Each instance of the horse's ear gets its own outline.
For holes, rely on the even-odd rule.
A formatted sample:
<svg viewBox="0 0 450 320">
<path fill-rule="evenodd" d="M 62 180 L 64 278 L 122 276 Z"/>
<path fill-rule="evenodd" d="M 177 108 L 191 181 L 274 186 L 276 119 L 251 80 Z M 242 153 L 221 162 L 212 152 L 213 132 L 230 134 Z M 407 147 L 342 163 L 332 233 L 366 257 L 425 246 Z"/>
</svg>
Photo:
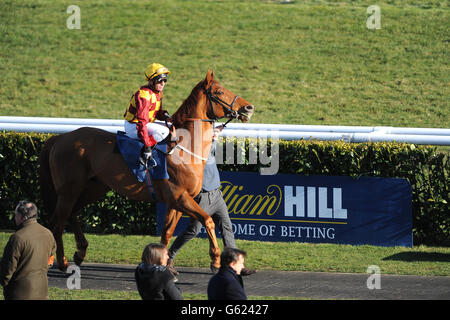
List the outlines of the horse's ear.
<svg viewBox="0 0 450 320">
<path fill-rule="evenodd" d="M 208 83 L 209 83 L 214 80 L 214 71 L 211 71 L 208 69 L 207 75 L 205 80 L 207 84 Z"/>
</svg>

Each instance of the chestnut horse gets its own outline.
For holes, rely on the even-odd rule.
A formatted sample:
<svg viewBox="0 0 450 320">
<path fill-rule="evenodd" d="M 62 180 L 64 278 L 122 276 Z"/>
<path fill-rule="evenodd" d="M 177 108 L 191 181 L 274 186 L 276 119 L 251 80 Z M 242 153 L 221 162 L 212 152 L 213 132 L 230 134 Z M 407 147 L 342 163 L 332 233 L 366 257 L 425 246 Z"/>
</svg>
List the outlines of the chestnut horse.
<svg viewBox="0 0 450 320">
<path fill-rule="evenodd" d="M 138 181 L 125 162 L 121 154 L 115 151 L 116 135 L 96 128 L 83 127 L 74 131 L 55 136 L 47 140 L 40 155 L 40 182 L 42 195 L 47 212 L 52 213 L 51 228 L 57 244 L 56 256 L 59 269 L 66 270 L 69 265 L 64 255 L 62 235 L 66 223 L 70 220 L 78 249 L 74 255 L 74 260 L 77 265 L 81 264 L 85 257 L 88 244 L 77 218 L 77 212 L 85 206 L 104 197 L 107 192 L 111 189 L 133 200 L 151 201 L 146 183 Z M 167 168 L 170 179 L 152 179 L 153 185 L 159 201 L 167 204 L 165 223 L 161 236 L 161 243 L 168 245 L 180 217 L 184 213 L 199 220 L 205 226 L 210 243 L 211 266 L 220 267 L 220 249 L 217 242 L 213 220 L 197 203 L 193 198 L 201 191 L 204 166 L 210 150 L 214 121 L 221 118 L 238 119 L 246 123 L 254 112 L 254 106 L 244 99 L 235 95 L 230 91 L 220 85 L 214 78 L 214 74 L 208 70 L 207 77 L 196 85 L 189 96 L 173 116 L 173 124 L 180 136 L 178 146 L 173 142 L 168 143 Z M 169 153 L 174 147 L 176 152 Z"/>
</svg>

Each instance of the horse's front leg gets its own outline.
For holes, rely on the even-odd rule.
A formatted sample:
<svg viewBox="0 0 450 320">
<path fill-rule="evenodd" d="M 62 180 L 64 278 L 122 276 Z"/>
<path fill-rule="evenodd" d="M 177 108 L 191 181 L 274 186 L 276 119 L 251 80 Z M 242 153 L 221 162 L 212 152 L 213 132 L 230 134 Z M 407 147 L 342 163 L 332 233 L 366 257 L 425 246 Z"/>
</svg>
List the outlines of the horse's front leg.
<svg viewBox="0 0 450 320">
<path fill-rule="evenodd" d="M 208 235 L 210 243 L 210 248 L 209 253 L 212 261 L 210 265 L 216 268 L 220 268 L 220 257 L 221 251 L 218 245 L 216 236 L 215 231 L 215 224 L 213 220 L 199 205 L 186 191 L 178 198 L 177 203 L 177 209 L 200 221 L 204 226 Z"/>
<path fill-rule="evenodd" d="M 217 242 L 217 238 L 215 232 L 215 225 L 212 218 L 208 215 L 206 215 L 206 219 L 202 222 L 205 227 L 210 243 L 210 249 L 209 253 L 211 258 L 211 264 L 214 268 L 219 269 L 220 267 L 220 256 L 221 252 Z"/>
<path fill-rule="evenodd" d="M 164 226 L 161 232 L 161 243 L 168 247 L 168 245 L 175 230 L 177 224 L 183 213 L 174 209 L 169 208 L 166 210 L 165 221 Z"/>
</svg>

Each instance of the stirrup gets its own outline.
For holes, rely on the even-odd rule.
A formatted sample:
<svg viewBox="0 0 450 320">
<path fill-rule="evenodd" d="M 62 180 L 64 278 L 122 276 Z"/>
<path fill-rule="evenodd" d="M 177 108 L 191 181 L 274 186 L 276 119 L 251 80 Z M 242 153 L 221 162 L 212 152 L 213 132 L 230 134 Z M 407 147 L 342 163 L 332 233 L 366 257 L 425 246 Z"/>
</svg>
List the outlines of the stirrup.
<svg viewBox="0 0 450 320">
<path fill-rule="evenodd" d="M 145 163 L 146 168 L 152 168 L 157 166 L 156 160 L 152 157 L 150 158 L 148 158 L 146 164 Z"/>
<path fill-rule="evenodd" d="M 140 159 L 140 163 L 146 168 L 152 168 L 157 166 L 156 160 L 152 157 L 146 160 L 141 156 Z"/>
</svg>

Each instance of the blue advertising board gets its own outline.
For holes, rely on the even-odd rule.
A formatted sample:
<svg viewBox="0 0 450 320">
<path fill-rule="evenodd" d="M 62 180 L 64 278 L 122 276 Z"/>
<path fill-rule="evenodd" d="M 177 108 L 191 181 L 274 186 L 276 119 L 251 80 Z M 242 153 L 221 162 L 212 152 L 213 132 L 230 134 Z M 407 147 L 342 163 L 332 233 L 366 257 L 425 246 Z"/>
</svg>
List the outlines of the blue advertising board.
<svg viewBox="0 0 450 320">
<path fill-rule="evenodd" d="M 412 246 L 412 218 L 411 205 L 412 197 L 411 186 L 407 180 L 396 178 L 362 177 L 358 179 L 338 176 L 305 176 L 293 174 L 261 175 L 249 172 L 225 172 L 221 173 L 221 190 L 228 208 L 236 239 L 267 241 L 292 241 L 314 243 L 331 243 L 361 245 L 366 244 L 382 246 Z M 158 232 L 160 233 L 164 222 L 165 204 L 158 204 Z M 178 235 L 186 228 L 189 218 L 183 215 L 173 235 Z M 206 237 L 206 233 L 203 227 L 199 236 Z M 216 233 L 220 238 L 220 234 L 216 229 Z"/>
</svg>

